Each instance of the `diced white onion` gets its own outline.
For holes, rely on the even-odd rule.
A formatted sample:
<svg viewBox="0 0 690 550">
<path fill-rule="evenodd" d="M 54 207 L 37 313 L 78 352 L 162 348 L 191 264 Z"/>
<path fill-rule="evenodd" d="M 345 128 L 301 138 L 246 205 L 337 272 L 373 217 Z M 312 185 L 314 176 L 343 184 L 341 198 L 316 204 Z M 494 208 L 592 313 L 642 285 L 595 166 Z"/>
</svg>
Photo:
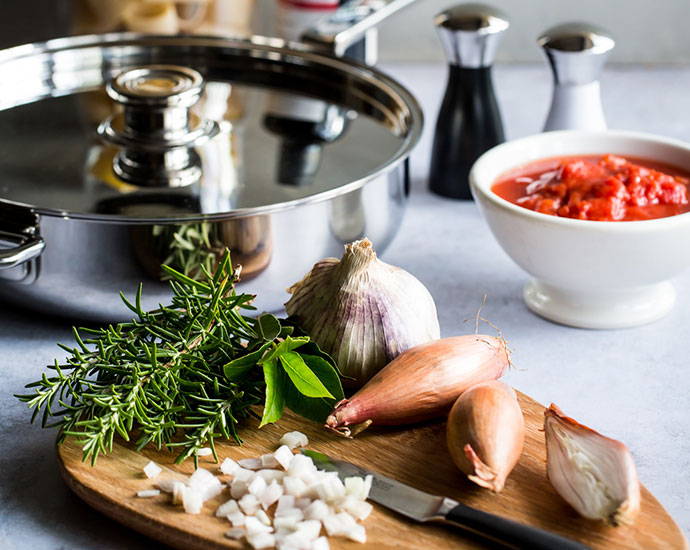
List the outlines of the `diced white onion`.
<svg viewBox="0 0 690 550">
<path fill-rule="evenodd" d="M 156 489 L 151 489 L 149 490 L 142 490 L 137 492 L 137 497 L 142 498 L 148 498 L 160 495 L 160 490 Z"/>
<path fill-rule="evenodd" d="M 257 470 L 262 468 L 261 458 L 246 458 L 238 461 L 239 465 L 243 468 L 251 470 Z"/>
<path fill-rule="evenodd" d="M 158 476 L 162 472 L 162 468 L 160 468 L 154 461 L 149 461 L 143 469 L 144 473 L 147 478 L 152 479 Z"/>
<path fill-rule="evenodd" d="M 196 455 L 197 456 L 202 457 L 212 455 L 212 449 L 209 447 L 204 447 L 197 450 Z"/>
<path fill-rule="evenodd" d="M 296 431 L 286 433 L 282 436 L 279 442 L 280 445 L 286 445 L 291 449 L 295 449 L 299 447 L 304 447 L 308 446 L 309 442 L 307 436 L 303 433 Z"/>
<path fill-rule="evenodd" d="M 286 445 L 282 445 L 272 454 L 278 464 L 285 470 L 289 468 L 294 456 L 290 448 Z"/>
<path fill-rule="evenodd" d="M 348 497 L 340 504 L 340 508 L 354 517 L 359 520 L 365 520 L 371 513 L 373 508 L 371 504 L 365 501 L 356 499 L 352 497 Z"/>
<path fill-rule="evenodd" d="M 349 528 L 345 534 L 346 538 L 359 543 L 366 543 L 366 531 L 363 525 L 359 524 L 355 524 L 355 525 Z"/>
<path fill-rule="evenodd" d="M 311 550 L 330 550 L 330 548 L 328 540 L 325 536 L 320 536 L 322 537 L 317 538 L 312 544 Z"/>
<path fill-rule="evenodd" d="M 263 468 L 275 468 L 279 466 L 279 463 L 271 452 L 270 454 L 265 454 L 260 457 L 261 464 Z"/>
<path fill-rule="evenodd" d="M 253 516 L 247 516 L 245 522 L 245 528 L 247 532 L 248 537 L 256 534 L 263 533 L 269 533 L 273 532 L 273 528 L 270 526 L 263 523 L 257 518 Z"/>
<path fill-rule="evenodd" d="M 237 528 L 233 528 L 225 532 L 225 537 L 235 540 L 239 540 L 245 537 L 245 531 L 242 529 Z"/>
<path fill-rule="evenodd" d="M 272 469 L 263 469 L 256 472 L 255 475 L 262 477 L 267 483 L 274 481 L 281 481 L 286 476 L 286 472 L 278 470 Z"/>
<path fill-rule="evenodd" d="M 201 492 L 197 489 L 193 487 L 185 487 L 182 494 L 182 503 L 186 514 L 200 514 L 203 504 L 203 497 Z"/>
<path fill-rule="evenodd" d="M 266 489 L 263 493 L 260 499 L 262 508 L 266 510 L 276 502 L 277 502 L 280 497 L 283 496 L 283 487 L 274 480 L 268 485 Z"/>
<path fill-rule="evenodd" d="M 242 512 L 239 511 L 228 514 L 227 518 L 234 527 L 240 527 L 245 525 L 246 517 Z"/>
<path fill-rule="evenodd" d="M 233 499 L 239 499 L 247 494 L 248 486 L 247 482 L 239 479 L 235 479 L 231 484 L 231 495 Z"/>
<path fill-rule="evenodd" d="M 317 520 L 321 521 L 326 517 L 331 514 L 331 509 L 326 503 L 321 500 L 314 500 L 304 511 L 304 515 L 306 519 L 311 520 Z"/>
<path fill-rule="evenodd" d="M 275 547 L 275 538 L 273 534 L 267 533 L 260 533 L 255 535 L 247 537 L 248 543 L 256 550 L 261 550 Z"/>
<path fill-rule="evenodd" d="M 225 517 L 235 512 L 239 511 L 239 507 L 237 501 L 233 499 L 231 499 L 220 505 L 216 511 L 215 515 L 218 517 Z"/>
<path fill-rule="evenodd" d="M 259 500 L 267 487 L 266 481 L 260 476 L 256 476 L 251 482 L 248 486 L 248 492 L 255 496 Z"/>
<path fill-rule="evenodd" d="M 286 495 L 291 495 L 297 497 L 301 497 L 307 490 L 307 486 L 302 479 L 298 477 L 294 477 L 286 476 L 283 480 L 283 484 Z"/>
<path fill-rule="evenodd" d="M 165 479 L 162 479 L 157 481 L 155 485 L 162 491 L 168 493 L 172 493 L 174 488 L 175 484 L 179 483 L 185 485 L 178 480 L 167 478 Z"/>
<path fill-rule="evenodd" d="M 241 498 L 238 503 L 240 507 L 245 514 L 249 516 L 253 516 L 258 510 L 260 505 L 258 499 L 252 494 L 247 493 Z"/>
<path fill-rule="evenodd" d="M 270 526 L 272 525 L 272 521 L 268 515 L 265 511 L 261 509 L 257 511 L 255 516 L 259 521 L 265 525 Z"/>
<path fill-rule="evenodd" d="M 237 471 L 241 468 L 237 462 L 230 458 L 225 458 L 219 467 L 221 472 L 226 475 L 234 476 Z"/>
</svg>

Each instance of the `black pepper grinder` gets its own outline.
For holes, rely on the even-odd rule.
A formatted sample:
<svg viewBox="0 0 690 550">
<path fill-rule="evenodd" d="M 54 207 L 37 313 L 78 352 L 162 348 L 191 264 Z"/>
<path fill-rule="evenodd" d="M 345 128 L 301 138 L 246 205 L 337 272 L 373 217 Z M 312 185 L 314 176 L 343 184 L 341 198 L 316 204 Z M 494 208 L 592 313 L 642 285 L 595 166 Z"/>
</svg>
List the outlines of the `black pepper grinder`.
<svg viewBox="0 0 690 550">
<path fill-rule="evenodd" d="M 502 34 L 510 25 L 505 15 L 492 7 L 480 4 L 462 4 L 442 12 L 433 19 L 449 62 L 449 72 L 446 92 L 438 115 L 432 151 L 429 179 L 430 191 L 443 196 L 460 199 L 472 199 L 468 179 L 470 169 L 476 159 L 489 148 L 504 141 L 504 134 L 502 122 L 492 83 L 491 66 Z"/>
</svg>

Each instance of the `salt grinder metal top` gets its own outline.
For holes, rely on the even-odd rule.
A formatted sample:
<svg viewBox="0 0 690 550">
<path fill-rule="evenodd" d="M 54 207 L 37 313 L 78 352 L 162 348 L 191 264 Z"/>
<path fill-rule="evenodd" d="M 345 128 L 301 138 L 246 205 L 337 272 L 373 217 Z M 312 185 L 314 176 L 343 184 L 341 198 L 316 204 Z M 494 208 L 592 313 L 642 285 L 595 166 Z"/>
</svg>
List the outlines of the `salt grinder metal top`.
<svg viewBox="0 0 690 550">
<path fill-rule="evenodd" d="M 569 23 L 550 28 L 539 37 L 538 44 L 543 48 L 552 70 L 554 78 L 554 86 L 552 102 L 544 127 L 544 131 L 568 129 L 595 130 L 606 130 L 606 124 L 601 102 L 599 78 L 603 66 L 615 43 L 608 32 L 592 25 L 583 23 Z"/>
<path fill-rule="evenodd" d="M 471 199 L 468 176 L 472 164 L 483 152 L 504 140 L 503 126 L 492 83 L 491 67 L 502 34 L 510 25 L 503 13 L 489 6 L 478 4 L 462 4 L 442 12 L 433 19 L 449 62 L 449 72 L 446 91 L 438 115 L 432 152 L 429 179 L 430 191 L 443 196 L 460 199 Z"/>
</svg>

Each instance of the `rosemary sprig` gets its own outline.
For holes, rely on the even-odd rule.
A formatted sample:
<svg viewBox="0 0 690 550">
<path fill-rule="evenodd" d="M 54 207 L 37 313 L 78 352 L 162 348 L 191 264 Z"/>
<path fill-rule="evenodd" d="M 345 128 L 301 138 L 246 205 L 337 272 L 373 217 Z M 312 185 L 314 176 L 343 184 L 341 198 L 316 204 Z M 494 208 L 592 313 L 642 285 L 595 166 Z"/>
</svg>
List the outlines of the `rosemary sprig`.
<svg viewBox="0 0 690 550">
<path fill-rule="evenodd" d="M 59 443 L 69 436 L 77 437 L 83 449 L 83 459 L 95 463 L 99 454 L 111 451 L 116 434 L 128 441 L 135 437 L 138 450 L 149 444 L 178 451 L 177 463 L 193 456 L 196 464 L 198 450 L 209 444 L 217 460 L 214 441 L 219 436 L 242 443 L 237 429 L 242 419 L 253 413 L 252 406 L 266 403 L 262 424 L 280 419 L 284 405 L 309 419 L 322 420 L 335 399 L 342 399 L 342 390 L 333 362 L 305 337 L 292 337 L 293 327 L 283 325 L 272 315 L 264 314 L 255 319 L 241 313 L 242 309 L 252 310 L 253 295 L 236 293 L 235 286 L 238 277 L 226 252 L 213 275 L 202 265 L 203 280 L 196 280 L 167 266 L 162 267 L 168 275 L 173 293 L 171 304 L 149 312 L 143 310 L 141 304 L 142 289 L 140 284 L 134 304 L 122 296 L 123 301 L 137 316 L 132 321 L 97 329 L 74 329 L 75 347 L 60 345 L 69 355 L 64 363 L 55 362 L 39 380 L 27 385 L 34 393 L 16 396 L 34 410 L 32 422 L 42 413 L 42 427 L 59 427 Z M 276 376 L 275 369 L 279 364 L 299 374 L 292 383 L 293 374 Z"/>
</svg>

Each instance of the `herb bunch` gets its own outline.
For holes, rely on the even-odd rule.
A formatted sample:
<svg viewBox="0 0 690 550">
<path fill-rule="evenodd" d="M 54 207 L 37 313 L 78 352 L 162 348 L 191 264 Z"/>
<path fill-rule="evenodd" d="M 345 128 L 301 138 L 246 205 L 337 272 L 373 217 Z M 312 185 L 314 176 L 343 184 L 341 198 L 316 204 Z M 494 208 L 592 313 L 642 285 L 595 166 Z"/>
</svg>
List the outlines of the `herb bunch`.
<svg viewBox="0 0 690 550">
<path fill-rule="evenodd" d="M 242 443 L 237 429 L 242 419 L 257 414 L 252 406 L 264 404 L 261 425 L 277 421 L 286 407 L 309 419 L 323 421 L 336 400 L 343 398 L 339 376 L 331 359 L 305 336 L 293 336 L 293 329 L 267 313 L 254 318 L 241 314 L 243 309 L 251 310 L 252 295 L 236 293 L 237 275 L 227 252 L 212 275 L 203 265 L 203 280 L 195 280 L 167 266 L 162 267 L 169 277 L 173 295 L 171 304 L 146 313 L 141 306 L 142 288 L 140 284 L 134 304 L 122 296 L 124 302 L 137 316 L 132 321 L 95 329 L 74 329 L 75 348 L 59 344 L 69 355 L 64 363 L 55 362 L 39 380 L 27 385 L 34 392 L 16 396 L 34 410 L 32 422 L 42 413 L 42 427 L 59 427 L 58 443 L 68 436 L 77 437 L 83 449 L 83 459 L 95 463 L 99 454 L 111 451 L 116 434 L 128 441 L 134 439 L 138 450 L 149 444 L 178 451 L 177 463 L 193 456 L 196 464 L 198 449 L 209 445 L 216 459 L 215 438 L 222 437 Z"/>
</svg>

